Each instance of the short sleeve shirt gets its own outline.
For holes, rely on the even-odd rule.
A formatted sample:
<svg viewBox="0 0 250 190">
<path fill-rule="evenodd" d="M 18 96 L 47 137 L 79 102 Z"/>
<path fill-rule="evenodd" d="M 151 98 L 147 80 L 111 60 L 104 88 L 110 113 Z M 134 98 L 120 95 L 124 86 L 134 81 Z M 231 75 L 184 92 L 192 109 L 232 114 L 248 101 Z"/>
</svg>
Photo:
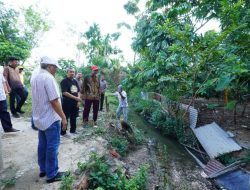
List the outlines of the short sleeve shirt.
<svg viewBox="0 0 250 190">
<path fill-rule="evenodd" d="M 35 126 L 40 130 L 44 131 L 45 130 L 55 122 L 61 120 L 60 116 L 55 112 L 50 102 L 56 99 L 60 98 L 58 86 L 56 82 L 54 77 L 47 71 L 43 69 L 41 69 L 41 70 L 38 74 L 33 77 L 31 82 L 32 98 L 32 115 L 34 122 Z"/>
<path fill-rule="evenodd" d="M 62 80 L 60 84 L 61 85 L 61 89 L 62 93 L 67 92 L 71 94 L 72 95 L 77 97 L 80 90 L 77 82 L 75 79 L 72 79 L 72 80 L 68 78 L 66 78 Z M 65 100 L 68 101 L 76 101 L 74 100 L 63 95 L 62 95 L 63 97 L 64 102 Z"/>
<path fill-rule="evenodd" d="M 6 81 L 3 76 L 4 75 L 0 74 L 0 101 L 6 100 L 6 95 L 4 89 L 4 84 Z"/>
<path fill-rule="evenodd" d="M 128 107 L 127 96 L 126 92 L 124 91 L 121 92 L 121 93 L 123 97 L 124 97 L 126 98 L 122 99 L 121 95 L 117 92 L 114 93 L 114 95 L 118 96 L 119 103 L 119 107 Z"/>
</svg>

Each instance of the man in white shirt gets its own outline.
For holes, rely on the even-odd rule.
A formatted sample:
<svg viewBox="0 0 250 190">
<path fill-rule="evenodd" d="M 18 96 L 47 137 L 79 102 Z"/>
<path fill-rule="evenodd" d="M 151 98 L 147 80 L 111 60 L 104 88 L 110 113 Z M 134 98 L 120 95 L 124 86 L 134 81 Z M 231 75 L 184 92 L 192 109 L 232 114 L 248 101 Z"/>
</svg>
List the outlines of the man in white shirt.
<svg viewBox="0 0 250 190">
<path fill-rule="evenodd" d="M 116 95 L 118 97 L 119 103 L 118 107 L 116 111 L 117 119 L 120 119 L 121 114 L 123 114 L 123 118 L 125 122 L 127 122 L 128 114 L 128 109 L 127 94 L 122 88 L 122 85 L 119 85 L 118 88 L 117 92 L 114 93 L 114 95 Z"/>
<path fill-rule="evenodd" d="M 62 124 L 62 129 L 66 130 L 67 121 L 62 109 L 61 104 L 59 90 L 57 83 L 54 76 L 59 66 L 58 62 L 46 56 L 41 58 L 41 70 L 37 74 L 33 76 L 31 80 L 32 96 L 32 113 L 34 124 L 39 131 L 38 134 L 38 162 L 40 169 L 40 177 L 47 176 L 47 182 L 50 183 L 61 180 L 65 173 L 63 172 L 58 172 L 58 150 L 60 142 L 61 122 Z"/>
<path fill-rule="evenodd" d="M 5 133 L 11 132 L 15 132 L 20 131 L 15 129 L 12 126 L 10 115 L 8 111 L 7 112 L 7 107 L 6 94 L 10 93 L 7 87 L 5 78 L 4 78 L 2 73 L 0 73 L 0 118 L 3 129 Z"/>
</svg>

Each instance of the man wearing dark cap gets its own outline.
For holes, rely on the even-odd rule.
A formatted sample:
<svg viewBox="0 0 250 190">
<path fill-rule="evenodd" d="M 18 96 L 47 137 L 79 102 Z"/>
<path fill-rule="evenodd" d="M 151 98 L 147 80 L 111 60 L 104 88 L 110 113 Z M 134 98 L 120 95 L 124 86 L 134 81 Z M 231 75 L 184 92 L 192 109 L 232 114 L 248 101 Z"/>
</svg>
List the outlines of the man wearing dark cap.
<svg viewBox="0 0 250 190">
<path fill-rule="evenodd" d="M 19 59 L 15 57 L 10 57 L 8 66 L 4 68 L 4 72 L 3 74 L 9 85 L 11 89 L 10 96 L 10 109 L 13 116 L 14 117 L 18 118 L 20 117 L 18 113 L 24 113 L 21 109 L 26 100 L 28 95 L 25 91 L 24 87 L 21 81 L 18 71 L 16 68 L 18 65 L 18 63 Z M 16 96 L 19 96 L 20 98 L 20 102 L 19 100 L 15 106 L 15 100 Z"/>
<path fill-rule="evenodd" d="M 83 121 L 85 126 L 88 125 L 88 121 L 89 113 L 92 105 L 93 103 L 93 126 L 96 127 L 97 127 L 97 122 L 96 124 L 98 113 L 99 108 L 100 92 L 100 83 L 97 77 L 98 69 L 99 68 L 95 65 L 94 65 L 92 66 L 91 67 L 92 72 L 91 76 L 86 76 L 84 79 L 83 84 L 81 90 L 81 96 L 84 101 L 85 101 L 84 106 L 83 117 Z"/>
</svg>

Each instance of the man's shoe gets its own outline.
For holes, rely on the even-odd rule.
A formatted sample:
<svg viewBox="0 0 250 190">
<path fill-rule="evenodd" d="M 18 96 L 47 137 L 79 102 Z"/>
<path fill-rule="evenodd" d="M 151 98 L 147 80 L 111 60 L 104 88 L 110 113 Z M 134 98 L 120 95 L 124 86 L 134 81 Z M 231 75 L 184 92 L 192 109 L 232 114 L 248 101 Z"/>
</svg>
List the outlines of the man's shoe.
<svg viewBox="0 0 250 190">
<path fill-rule="evenodd" d="M 88 127 L 89 123 L 88 125 L 88 121 L 84 121 L 83 124 L 83 128 Z"/>
<path fill-rule="evenodd" d="M 46 175 L 46 173 L 44 172 L 40 172 L 39 177 L 45 177 Z"/>
<path fill-rule="evenodd" d="M 10 129 L 6 130 L 5 129 L 5 133 L 14 132 L 16 132 L 21 131 L 13 128 Z"/>
<path fill-rule="evenodd" d="M 72 138 L 71 133 L 69 133 L 71 134 L 67 133 L 60 136 L 71 139 Z"/>
<path fill-rule="evenodd" d="M 58 172 L 56 176 L 50 179 L 46 180 L 48 184 L 49 183 L 52 183 L 57 181 L 61 181 L 64 175 L 65 176 L 69 176 L 69 173 L 63 172 Z"/>
<path fill-rule="evenodd" d="M 25 112 L 21 110 L 19 111 L 15 111 L 21 114 L 24 114 Z"/>
<path fill-rule="evenodd" d="M 15 113 L 11 115 L 15 118 L 20 118 L 20 115 L 16 113 Z"/>
<path fill-rule="evenodd" d="M 93 123 L 93 127 L 96 128 L 98 127 L 97 124 L 98 123 L 94 121 Z"/>
</svg>

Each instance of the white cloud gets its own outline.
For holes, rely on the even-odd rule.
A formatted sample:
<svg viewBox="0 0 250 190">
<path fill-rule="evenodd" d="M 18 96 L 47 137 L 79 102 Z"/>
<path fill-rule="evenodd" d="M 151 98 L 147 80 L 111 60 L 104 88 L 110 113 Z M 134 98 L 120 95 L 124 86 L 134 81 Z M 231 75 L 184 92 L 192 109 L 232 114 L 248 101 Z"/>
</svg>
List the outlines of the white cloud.
<svg viewBox="0 0 250 190">
<path fill-rule="evenodd" d="M 102 34 L 117 32 L 117 23 L 124 22 L 134 25 L 135 21 L 133 17 L 127 14 L 123 6 L 128 0 L 70 0 L 42 0 L 38 1 L 30 0 L 4 0 L 5 3 L 16 8 L 21 7 L 25 7 L 37 3 L 42 11 L 46 9 L 50 12 L 48 19 L 53 22 L 52 28 L 49 32 L 45 33 L 41 40 L 40 39 L 39 47 L 34 49 L 30 60 L 37 60 L 42 55 L 46 54 L 56 58 L 64 57 L 70 59 L 78 59 L 76 46 L 80 32 L 85 32 L 93 22 L 99 24 Z M 122 30 L 122 35 L 116 44 L 123 52 L 126 61 L 132 62 L 134 54 L 130 46 L 132 42 L 132 32 L 124 29 Z M 69 32 L 68 28 L 72 28 L 77 32 L 74 34 Z"/>
</svg>

